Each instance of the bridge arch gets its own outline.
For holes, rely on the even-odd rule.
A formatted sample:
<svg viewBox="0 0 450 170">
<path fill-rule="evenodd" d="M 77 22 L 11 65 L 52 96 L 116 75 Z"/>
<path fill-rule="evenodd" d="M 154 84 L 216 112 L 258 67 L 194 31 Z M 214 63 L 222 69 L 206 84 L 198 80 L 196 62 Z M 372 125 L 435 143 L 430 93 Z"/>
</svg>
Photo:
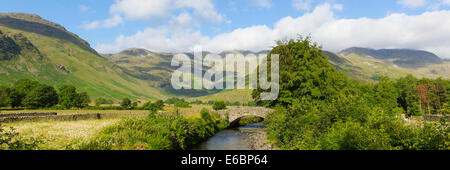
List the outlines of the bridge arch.
<svg viewBox="0 0 450 170">
<path fill-rule="evenodd" d="M 214 111 L 214 112 L 219 114 L 223 119 L 227 118 L 231 125 L 231 123 L 236 122 L 236 120 L 243 118 L 241 117 L 252 116 L 260 117 L 264 119 L 265 119 L 268 114 L 274 110 L 262 107 L 236 107 L 238 108 L 233 108 L 226 110 Z"/>
</svg>

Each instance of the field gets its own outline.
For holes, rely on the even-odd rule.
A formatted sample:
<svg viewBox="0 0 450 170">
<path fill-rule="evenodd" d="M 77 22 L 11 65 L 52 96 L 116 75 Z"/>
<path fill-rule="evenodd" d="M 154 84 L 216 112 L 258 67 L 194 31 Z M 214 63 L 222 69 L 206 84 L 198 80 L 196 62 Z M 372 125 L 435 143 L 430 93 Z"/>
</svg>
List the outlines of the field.
<svg viewBox="0 0 450 170">
<path fill-rule="evenodd" d="M 125 118 L 106 118 L 108 119 L 103 119 L 71 121 L 47 121 L 25 122 L 15 122 L 2 124 L 7 127 L 13 127 L 22 136 L 26 138 L 37 138 L 43 142 L 39 145 L 39 149 L 46 150 L 60 150 L 69 149 L 89 140 L 92 137 L 106 127 L 111 126 Z M 149 113 L 145 110 L 23 110 L 21 111 L 1 111 L 0 114 L 12 113 L 23 112 L 21 113 L 40 112 L 56 112 L 59 114 L 85 114 L 94 113 L 117 114 L 136 114 Z M 170 106 L 165 107 L 163 112 L 173 112 L 178 109 L 180 113 L 187 118 L 196 118 L 200 117 L 200 111 L 205 108 L 212 110 L 211 106 L 201 105 L 194 105 L 190 108 L 177 108 Z"/>
</svg>

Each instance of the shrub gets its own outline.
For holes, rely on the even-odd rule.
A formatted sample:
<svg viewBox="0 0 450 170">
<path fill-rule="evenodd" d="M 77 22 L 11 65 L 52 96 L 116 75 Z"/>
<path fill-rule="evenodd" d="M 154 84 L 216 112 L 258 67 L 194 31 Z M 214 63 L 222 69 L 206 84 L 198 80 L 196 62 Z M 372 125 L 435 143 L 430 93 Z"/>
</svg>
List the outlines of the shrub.
<svg viewBox="0 0 450 170">
<path fill-rule="evenodd" d="M 113 104 L 113 101 L 108 99 L 102 98 L 97 98 L 95 101 L 95 105 L 98 106 L 102 105 L 103 104 Z"/>
<path fill-rule="evenodd" d="M 214 121 L 202 119 L 187 119 L 177 114 L 173 113 L 174 114 L 166 114 L 162 115 L 152 114 L 145 118 L 132 118 L 124 119 L 116 125 L 103 129 L 100 134 L 93 138 L 88 142 L 81 145 L 79 149 L 88 150 L 130 149 L 164 150 L 182 150 L 191 148 L 194 145 L 210 137 L 220 130 Z"/>
<path fill-rule="evenodd" d="M 7 129 L 2 125 L 0 123 L 0 150 L 30 150 L 37 149 L 39 144 L 42 143 L 40 140 L 33 138 L 26 138 L 20 137 L 18 133 L 12 128 Z"/>
<path fill-rule="evenodd" d="M 130 109 L 132 106 L 132 101 L 128 98 L 123 98 L 120 105 L 122 109 Z"/>
<path fill-rule="evenodd" d="M 163 110 L 164 106 L 164 102 L 161 100 L 156 101 L 155 103 L 149 102 L 145 103 L 142 107 L 141 109 L 146 110 L 154 111 Z"/>
<path fill-rule="evenodd" d="M 228 109 L 226 107 L 226 103 L 223 101 L 216 101 L 213 106 L 213 109 L 216 110 L 223 110 Z"/>
<path fill-rule="evenodd" d="M 179 101 L 175 103 L 174 106 L 176 107 L 187 108 L 191 107 L 189 103 L 185 102 L 183 102 Z"/>
</svg>

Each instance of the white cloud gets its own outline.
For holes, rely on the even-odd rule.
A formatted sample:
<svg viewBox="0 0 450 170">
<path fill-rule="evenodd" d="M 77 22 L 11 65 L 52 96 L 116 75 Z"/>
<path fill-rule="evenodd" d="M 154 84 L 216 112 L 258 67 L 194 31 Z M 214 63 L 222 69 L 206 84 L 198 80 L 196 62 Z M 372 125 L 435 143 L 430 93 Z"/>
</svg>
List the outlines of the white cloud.
<svg viewBox="0 0 450 170">
<path fill-rule="evenodd" d="M 223 16 L 217 13 L 213 4 L 210 0 L 117 0 L 115 4 L 110 7 L 110 13 L 115 14 L 124 15 L 126 19 L 135 20 L 147 20 L 153 17 L 157 17 L 172 16 L 171 11 L 179 9 L 193 9 L 195 14 L 199 14 L 197 16 L 209 19 L 213 21 L 222 21 Z"/>
<path fill-rule="evenodd" d="M 256 51 L 269 49 L 274 45 L 276 40 L 295 38 L 300 34 L 305 35 L 311 34 L 314 41 L 316 41 L 328 50 L 337 51 L 354 46 L 377 48 L 407 48 L 427 50 L 433 52 L 442 57 L 450 58 L 450 35 L 447 30 L 450 30 L 450 11 L 446 10 L 428 12 L 418 15 L 408 15 L 400 13 L 394 13 L 380 19 L 362 18 L 350 19 L 338 18 L 334 15 L 333 6 L 329 4 L 322 4 L 317 7 L 311 12 L 297 18 L 289 17 L 283 18 L 276 22 L 272 28 L 264 25 L 259 25 L 237 29 L 231 32 L 222 34 L 212 37 L 205 36 L 198 32 L 178 30 L 173 30 L 169 28 L 147 29 L 131 36 L 119 36 L 113 44 L 99 45 L 96 48 L 101 52 L 117 52 L 125 48 L 136 47 L 144 48 L 155 51 L 176 52 L 186 51 L 191 49 L 197 45 L 203 46 L 203 49 L 210 51 L 217 52 L 228 50 L 251 50 Z"/>
<path fill-rule="evenodd" d="M 272 2 L 269 0 L 252 0 L 253 4 L 254 4 L 263 8 L 271 8 L 272 6 Z"/>
<path fill-rule="evenodd" d="M 406 7 L 410 8 L 414 8 L 423 7 L 427 5 L 427 0 L 397 0 L 397 4 L 398 3 Z"/>
<path fill-rule="evenodd" d="M 171 1 L 169 0 L 117 0 L 115 1 L 117 2 L 110 7 L 110 12 L 113 13 L 118 14 L 122 14 L 128 19 L 136 20 L 139 19 L 149 19 L 150 17 L 167 15 L 168 8 L 172 7 L 170 5 Z"/>
<path fill-rule="evenodd" d="M 310 10 L 312 5 L 310 4 L 314 1 L 312 0 L 293 0 L 292 3 L 293 8 L 300 10 Z"/>
<path fill-rule="evenodd" d="M 105 20 L 101 22 L 99 21 L 95 21 L 88 23 L 85 24 L 81 27 L 86 30 L 93 30 L 99 28 L 107 28 L 114 27 L 118 25 L 123 24 L 124 21 L 123 21 L 122 17 L 118 15 L 117 15 L 112 16 L 112 17 Z"/>
<path fill-rule="evenodd" d="M 119 15 L 114 15 L 113 17 L 106 19 L 103 23 L 103 27 L 105 27 L 109 28 L 110 27 L 114 27 L 118 25 L 123 23 L 124 22 L 121 16 Z"/>
<path fill-rule="evenodd" d="M 99 26 L 100 25 L 98 21 L 92 21 L 94 22 L 87 23 L 82 25 L 83 29 L 88 30 L 90 30 L 97 29 Z"/>
<path fill-rule="evenodd" d="M 184 25 L 188 25 L 189 22 L 198 23 L 203 21 L 216 22 L 220 22 L 224 21 L 229 22 L 225 17 L 217 12 L 211 0 L 116 0 L 115 3 L 110 6 L 110 17 L 102 21 L 95 21 L 90 23 L 97 23 L 97 27 L 89 27 L 87 24 L 83 27 L 90 28 L 85 30 L 91 30 L 97 28 L 108 28 L 117 26 L 117 25 L 125 23 L 126 20 L 150 20 L 154 18 L 161 18 L 168 21 L 168 24 L 172 24 L 178 23 Z"/>
</svg>

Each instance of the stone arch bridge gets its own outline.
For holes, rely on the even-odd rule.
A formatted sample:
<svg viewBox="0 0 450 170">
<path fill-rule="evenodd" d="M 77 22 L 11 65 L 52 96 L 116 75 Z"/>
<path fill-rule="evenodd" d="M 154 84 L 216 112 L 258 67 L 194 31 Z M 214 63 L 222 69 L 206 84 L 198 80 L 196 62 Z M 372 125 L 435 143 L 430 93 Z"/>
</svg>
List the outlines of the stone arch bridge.
<svg viewBox="0 0 450 170">
<path fill-rule="evenodd" d="M 234 107 L 236 108 L 231 108 L 227 110 L 212 111 L 215 113 L 219 114 L 224 120 L 228 115 L 228 121 L 232 124 L 236 121 L 243 117 L 250 116 L 257 116 L 262 118 L 265 119 L 268 114 L 274 110 L 262 107 Z"/>
</svg>

